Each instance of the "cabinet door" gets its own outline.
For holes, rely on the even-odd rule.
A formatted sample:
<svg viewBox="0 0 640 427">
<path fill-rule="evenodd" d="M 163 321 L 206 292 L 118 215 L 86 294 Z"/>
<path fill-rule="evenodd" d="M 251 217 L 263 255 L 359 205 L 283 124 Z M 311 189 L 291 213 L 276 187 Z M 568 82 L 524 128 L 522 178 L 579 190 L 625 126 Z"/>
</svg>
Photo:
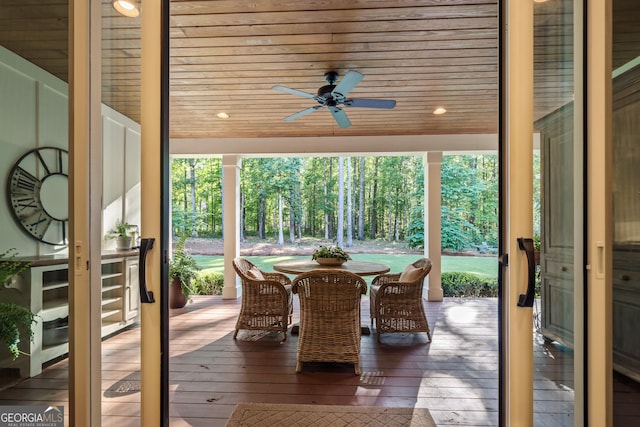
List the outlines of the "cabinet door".
<svg viewBox="0 0 640 427">
<path fill-rule="evenodd" d="M 640 261 L 640 248 L 630 245 L 626 247 L 618 247 L 614 250 L 613 295 L 613 358 L 614 368 L 619 372 L 640 382 L 640 340 L 638 340 L 638 331 L 640 331 L 640 272 L 638 268 Z"/>
<path fill-rule="evenodd" d="M 640 115 L 640 65 L 632 69 L 614 79 L 613 144 L 613 227 L 614 233 L 613 270 L 613 358 L 614 368 L 619 372 L 640 381 L 640 341 L 637 334 L 640 329 L 640 197 L 640 169 L 638 165 L 640 161 L 640 124 L 637 119 Z"/>
<path fill-rule="evenodd" d="M 566 196 L 573 193 L 573 129 L 570 125 L 573 112 L 573 105 L 569 104 L 545 118 L 542 122 L 541 140 L 542 144 L 542 209 L 541 288 L 541 333 L 548 339 L 560 342 L 568 346 L 573 346 L 574 293 L 573 288 L 573 223 L 573 198 Z"/>
<path fill-rule="evenodd" d="M 138 273 L 139 263 L 137 258 L 133 259 L 127 259 L 126 264 L 126 275 L 125 304 L 125 319 L 128 320 L 136 319 L 139 314 L 140 297 L 139 294 L 139 282 Z"/>
</svg>

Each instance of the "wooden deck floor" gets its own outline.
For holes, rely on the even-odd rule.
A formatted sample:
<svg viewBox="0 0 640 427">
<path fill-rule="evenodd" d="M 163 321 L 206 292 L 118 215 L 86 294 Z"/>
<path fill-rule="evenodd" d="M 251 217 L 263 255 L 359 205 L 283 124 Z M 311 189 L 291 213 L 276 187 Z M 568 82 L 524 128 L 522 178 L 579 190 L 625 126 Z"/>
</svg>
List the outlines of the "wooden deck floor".
<svg viewBox="0 0 640 427">
<path fill-rule="evenodd" d="M 217 297 L 197 297 L 185 309 L 172 310 L 170 356 L 170 413 L 172 426 L 223 426 L 237 402 L 271 402 L 428 408 L 439 425 L 494 426 L 498 424 L 498 366 L 497 299 L 446 299 L 441 303 L 428 303 L 426 308 L 434 340 L 429 344 L 425 334 L 383 335 L 381 344 L 376 344 L 374 336 L 363 336 L 361 360 L 362 375 L 354 376 L 352 366 L 338 365 L 306 364 L 303 373 L 295 374 L 297 337 L 290 335 L 282 345 L 278 334 L 242 331 L 236 340 L 231 339 L 240 302 Z M 139 426 L 139 356 L 135 346 L 139 339 L 139 329 L 135 328 L 103 341 L 103 426 Z M 572 416 L 573 382 L 566 356 L 571 353 L 563 348 L 536 340 L 535 367 L 536 426 L 573 425 Z M 49 367 L 40 375 L 0 392 L 0 404 L 68 404 L 67 382 L 68 372 L 66 360 Z M 363 299 L 363 323 L 369 324 L 368 299 Z"/>
</svg>

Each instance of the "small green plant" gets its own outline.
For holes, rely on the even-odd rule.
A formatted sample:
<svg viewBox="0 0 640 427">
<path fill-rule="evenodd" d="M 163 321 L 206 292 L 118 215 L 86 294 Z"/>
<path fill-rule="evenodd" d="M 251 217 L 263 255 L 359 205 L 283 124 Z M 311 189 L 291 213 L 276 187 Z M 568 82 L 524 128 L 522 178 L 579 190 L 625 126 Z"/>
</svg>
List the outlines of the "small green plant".
<svg viewBox="0 0 640 427">
<path fill-rule="evenodd" d="M 343 261 L 347 261 L 351 259 L 348 253 L 341 248 L 336 246 L 320 246 L 320 248 L 315 250 L 312 254 L 312 259 L 315 260 L 319 258 L 333 258 L 338 259 Z"/>
<path fill-rule="evenodd" d="M 0 340 L 6 344 L 14 359 L 18 357 L 20 353 L 18 346 L 20 342 L 20 328 L 24 328 L 27 332 L 30 338 L 34 337 L 32 327 L 35 322 L 35 315 L 28 308 L 9 302 L 0 304 Z M 16 249 L 10 249 L 0 254 L 0 289 L 3 289 L 8 281 L 12 280 L 14 276 L 29 268 L 30 263 L 16 261 L 17 253 Z"/>
<path fill-rule="evenodd" d="M 105 239 L 115 239 L 118 237 L 122 237 L 126 238 L 131 236 L 131 233 L 138 230 L 138 226 L 136 225 L 130 224 L 123 220 L 118 220 L 113 228 L 109 230 L 105 236 Z"/>
<path fill-rule="evenodd" d="M 222 295 L 222 291 L 224 284 L 224 275 L 216 272 L 201 272 L 196 275 L 195 280 L 192 281 L 191 285 L 191 289 L 194 295 Z"/>
<path fill-rule="evenodd" d="M 191 282 L 195 280 L 197 276 L 198 267 L 195 258 L 187 252 L 185 247 L 187 236 L 185 235 L 178 240 L 173 256 L 169 264 L 169 276 L 172 278 L 180 278 L 183 293 L 187 299 L 194 293 L 191 288 Z"/>
<path fill-rule="evenodd" d="M 442 273 L 441 282 L 444 296 L 449 297 L 470 297 L 474 298 L 491 297 L 497 297 L 497 280 L 487 278 L 483 278 L 470 273 L 456 272 Z"/>
</svg>

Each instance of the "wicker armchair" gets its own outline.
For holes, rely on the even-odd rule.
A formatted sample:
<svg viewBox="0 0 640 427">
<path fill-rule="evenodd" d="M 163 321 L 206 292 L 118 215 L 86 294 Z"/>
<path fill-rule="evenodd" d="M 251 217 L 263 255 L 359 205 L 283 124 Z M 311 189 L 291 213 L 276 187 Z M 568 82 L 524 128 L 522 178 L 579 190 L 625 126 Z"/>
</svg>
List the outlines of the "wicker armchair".
<svg viewBox="0 0 640 427">
<path fill-rule="evenodd" d="M 370 299 L 371 321 L 372 327 L 375 319 L 375 325 L 377 341 L 380 342 L 380 333 L 389 333 L 426 332 L 430 342 L 431 335 L 423 304 L 423 293 L 424 279 L 431 270 L 432 264 L 428 258 L 423 258 L 407 266 L 402 273 L 379 275 L 373 279 L 370 289 Z"/>
<path fill-rule="evenodd" d="M 297 356 L 296 372 L 300 372 L 304 362 L 327 362 L 354 363 L 355 374 L 360 375 L 361 302 L 361 295 L 366 294 L 367 284 L 360 276 L 344 271 L 320 269 L 298 275 L 292 283 L 293 293 L 298 294 L 300 302 L 300 327 Z"/>
<path fill-rule="evenodd" d="M 233 266 L 242 283 L 242 300 L 240 313 L 237 320 L 233 338 L 236 339 L 239 329 L 271 331 L 281 331 L 284 335 L 283 342 L 287 336 L 287 327 L 291 323 L 293 308 L 293 299 L 291 289 L 291 280 L 283 274 L 274 272 L 264 272 L 252 263 L 244 258 L 234 258 Z"/>
</svg>

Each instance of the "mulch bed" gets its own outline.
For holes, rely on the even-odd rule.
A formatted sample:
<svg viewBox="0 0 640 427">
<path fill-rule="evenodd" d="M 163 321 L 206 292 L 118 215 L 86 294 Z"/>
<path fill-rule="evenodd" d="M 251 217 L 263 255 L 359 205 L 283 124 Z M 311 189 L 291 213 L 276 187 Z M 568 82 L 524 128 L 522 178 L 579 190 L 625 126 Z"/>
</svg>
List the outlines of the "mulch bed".
<svg viewBox="0 0 640 427">
<path fill-rule="evenodd" d="M 241 256 L 275 256 L 279 255 L 296 256 L 301 256 L 310 255 L 313 251 L 321 245 L 327 246 L 336 244 L 334 242 L 317 239 L 310 239 L 306 238 L 293 244 L 287 241 L 283 245 L 279 245 L 274 241 L 266 241 L 248 240 L 241 242 L 240 249 Z M 380 241 L 354 241 L 350 247 L 344 242 L 343 246 L 349 253 L 390 254 L 423 254 L 422 250 L 408 248 L 405 243 L 400 243 Z M 203 238 L 188 238 L 185 247 L 191 254 L 208 255 L 223 255 L 224 251 L 222 239 Z"/>
</svg>

